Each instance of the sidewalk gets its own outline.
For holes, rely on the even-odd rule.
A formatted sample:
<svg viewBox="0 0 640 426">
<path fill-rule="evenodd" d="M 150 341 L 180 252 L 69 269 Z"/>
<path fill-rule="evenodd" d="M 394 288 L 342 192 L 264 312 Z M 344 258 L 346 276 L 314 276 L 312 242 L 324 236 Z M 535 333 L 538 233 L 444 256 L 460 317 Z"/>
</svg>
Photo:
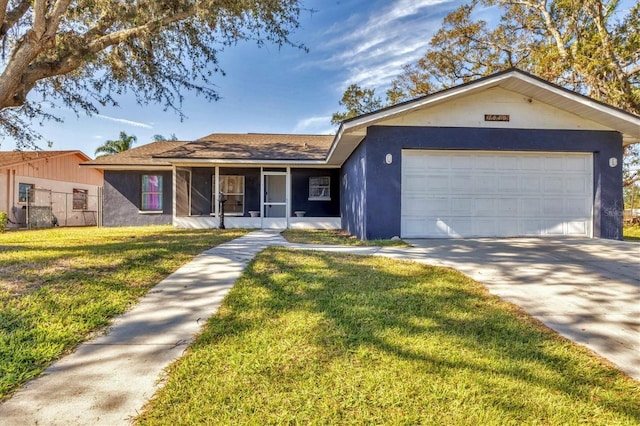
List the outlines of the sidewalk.
<svg viewBox="0 0 640 426">
<path fill-rule="evenodd" d="M 249 262 L 259 252 L 270 245 L 284 245 L 284 239 L 275 231 L 255 231 L 202 253 L 157 285 L 130 311 L 115 319 L 107 333 L 81 345 L 71 354 L 59 360 L 46 370 L 41 377 L 28 383 L 10 399 L 0 405 L 0 423 L 4 426 L 47 425 L 127 425 L 158 388 L 163 369 L 180 357 L 210 316 L 216 312 L 221 302 Z"/>
</svg>

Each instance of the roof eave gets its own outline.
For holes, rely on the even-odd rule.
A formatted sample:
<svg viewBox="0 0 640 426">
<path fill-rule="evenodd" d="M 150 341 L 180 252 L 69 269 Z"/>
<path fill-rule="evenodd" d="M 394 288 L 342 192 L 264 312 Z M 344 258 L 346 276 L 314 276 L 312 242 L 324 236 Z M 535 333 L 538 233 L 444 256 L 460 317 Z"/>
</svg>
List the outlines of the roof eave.
<svg viewBox="0 0 640 426">
<path fill-rule="evenodd" d="M 183 158 L 178 157 L 174 158 L 165 158 L 164 160 L 171 164 L 217 164 L 215 165 L 224 164 L 249 164 L 254 165 L 267 164 L 271 166 L 274 165 L 322 165 L 327 163 L 324 159 L 304 160 L 277 159 L 273 160 L 241 159 L 221 159 L 199 158 Z"/>
<path fill-rule="evenodd" d="M 73 150 L 69 151 L 60 152 L 59 154 L 55 155 L 40 157 L 32 158 L 8 164 L 0 165 L 1 168 L 8 168 L 12 167 L 28 162 L 35 161 L 39 161 L 47 159 L 51 159 L 63 156 L 70 155 L 78 155 L 82 157 L 83 161 L 89 161 L 92 159 L 80 150 Z M 45 152 L 47 151 L 42 151 Z"/>
</svg>

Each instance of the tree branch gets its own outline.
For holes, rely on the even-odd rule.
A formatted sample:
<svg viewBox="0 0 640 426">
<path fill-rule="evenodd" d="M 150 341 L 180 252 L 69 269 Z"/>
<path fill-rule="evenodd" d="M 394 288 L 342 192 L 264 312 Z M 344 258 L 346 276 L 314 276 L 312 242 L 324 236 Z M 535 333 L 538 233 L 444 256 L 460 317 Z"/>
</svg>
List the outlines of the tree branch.
<svg viewBox="0 0 640 426">
<path fill-rule="evenodd" d="M 31 0 L 23 0 L 13 9 L 7 13 L 6 8 L 8 5 L 8 0 L 1 0 L 4 5 L 1 10 L 1 17 L 0 22 L 3 22 L 0 26 L 0 38 L 4 38 L 4 37 L 8 32 L 26 13 L 29 9 L 31 5 Z"/>
<path fill-rule="evenodd" d="M 58 61 L 43 61 L 35 63 L 29 66 L 23 76 L 21 85 L 24 91 L 28 91 L 32 89 L 39 80 L 55 76 L 64 75 L 76 69 L 86 61 L 86 56 L 90 54 L 95 54 L 102 51 L 108 47 L 117 45 L 127 41 L 132 40 L 149 33 L 158 28 L 189 18 L 195 12 L 193 9 L 181 12 L 132 28 L 118 31 L 103 36 L 89 43 L 78 43 L 81 48 Z M 94 37 L 100 31 L 97 26 L 89 30 L 85 34 L 90 33 Z M 83 35 L 82 39 L 88 42 L 88 38 Z"/>
</svg>

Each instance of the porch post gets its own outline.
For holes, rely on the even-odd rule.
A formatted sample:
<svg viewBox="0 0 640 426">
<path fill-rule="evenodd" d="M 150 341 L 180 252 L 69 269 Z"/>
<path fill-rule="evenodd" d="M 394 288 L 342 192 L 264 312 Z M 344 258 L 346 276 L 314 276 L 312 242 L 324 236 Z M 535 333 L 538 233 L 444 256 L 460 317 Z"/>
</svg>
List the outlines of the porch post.
<svg viewBox="0 0 640 426">
<path fill-rule="evenodd" d="M 264 218 L 265 214 L 264 201 L 265 203 L 264 195 L 265 191 L 264 184 L 265 177 L 264 172 L 264 167 L 261 167 L 260 170 L 260 215 L 259 213 L 260 220 L 260 228 L 263 229 L 264 227 Z"/>
<path fill-rule="evenodd" d="M 216 218 L 220 219 L 220 208 L 219 203 L 220 205 L 219 195 L 220 191 L 219 166 L 215 166 L 214 177 L 214 189 L 213 193 L 214 203 L 214 213 Z"/>
<path fill-rule="evenodd" d="M 286 221 L 286 228 L 288 229 L 290 226 L 291 200 L 291 195 L 292 191 L 291 184 L 292 181 L 291 176 L 291 167 L 287 167 L 286 170 L 286 209 L 285 213 Z"/>
<path fill-rule="evenodd" d="M 177 221 L 177 168 L 175 164 L 172 164 L 172 222 L 173 226 L 177 226 L 176 219 Z"/>
</svg>

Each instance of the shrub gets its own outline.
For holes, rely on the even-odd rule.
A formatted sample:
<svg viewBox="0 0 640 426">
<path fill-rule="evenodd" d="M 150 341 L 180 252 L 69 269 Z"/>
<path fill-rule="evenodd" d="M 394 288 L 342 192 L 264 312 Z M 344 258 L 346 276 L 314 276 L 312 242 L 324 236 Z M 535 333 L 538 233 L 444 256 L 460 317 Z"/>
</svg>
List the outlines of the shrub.
<svg viewBox="0 0 640 426">
<path fill-rule="evenodd" d="M 8 220 L 8 214 L 5 212 L 4 211 L 0 211 L 0 232 L 4 232 L 6 229 L 7 224 Z"/>
</svg>

